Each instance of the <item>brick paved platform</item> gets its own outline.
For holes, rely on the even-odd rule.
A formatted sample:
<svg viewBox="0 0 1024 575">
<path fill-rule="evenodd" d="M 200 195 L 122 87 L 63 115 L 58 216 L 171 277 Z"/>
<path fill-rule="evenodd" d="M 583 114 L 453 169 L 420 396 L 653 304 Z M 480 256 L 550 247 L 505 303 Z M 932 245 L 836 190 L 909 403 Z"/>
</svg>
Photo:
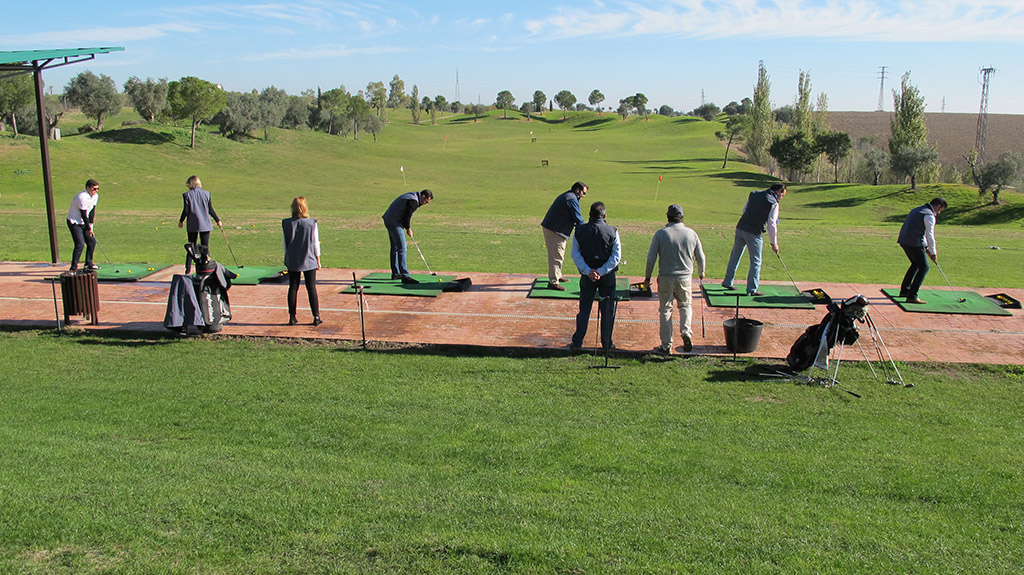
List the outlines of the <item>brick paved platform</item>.
<svg viewBox="0 0 1024 575">
<path fill-rule="evenodd" d="M 366 337 L 369 341 L 506 348 L 565 349 L 573 330 L 577 302 L 570 300 L 526 298 L 535 274 L 439 273 L 472 278 L 473 286 L 467 293 L 442 293 L 438 298 L 368 296 L 365 312 Z M 835 300 L 862 293 L 871 303 L 869 311 L 890 353 L 896 360 L 960 363 L 1024 364 L 1024 312 L 1015 309 L 1009 317 L 908 313 L 901 310 L 879 291 L 888 285 L 797 283 L 801 289 L 824 288 Z M 357 296 L 339 293 L 351 284 L 353 271 L 358 278 L 372 270 L 323 269 L 317 274 L 323 326 L 287 326 L 286 283 L 231 287 L 230 296 L 234 318 L 223 328 L 226 335 L 329 339 L 361 341 Z M 184 270 L 179 264 L 150 276 L 143 281 L 119 283 L 100 282 L 99 325 L 77 322 L 74 327 L 88 330 L 171 334 L 162 327 L 171 276 Z M 0 262 L 0 326 L 56 328 L 53 290 L 50 280 L 66 268 L 33 262 Z M 826 312 L 821 305 L 812 310 L 774 309 L 740 309 L 740 315 L 766 323 L 759 346 L 750 356 L 783 359 L 792 344 L 808 325 L 819 322 Z M 659 343 L 657 297 L 621 302 L 614 337 L 618 349 L 628 352 L 648 351 Z M 694 301 L 694 354 L 726 355 L 723 321 L 734 316 L 734 309 L 704 307 L 700 298 Z M 1004 293 L 1024 302 L 1024 289 L 978 289 L 957 286 L 957 290 L 973 290 L 983 294 Z M 303 288 L 299 293 L 299 320 L 311 322 Z M 585 346 L 595 346 L 596 323 L 592 323 Z M 851 360 L 862 359 L 859 349 L 847 350 L 845 356 Z M 63 317 L 59 282 L 56 291 L 58 309 Z M 874 360 L 873 348 L 867 347 L 868 357 Z"/>
</svg>

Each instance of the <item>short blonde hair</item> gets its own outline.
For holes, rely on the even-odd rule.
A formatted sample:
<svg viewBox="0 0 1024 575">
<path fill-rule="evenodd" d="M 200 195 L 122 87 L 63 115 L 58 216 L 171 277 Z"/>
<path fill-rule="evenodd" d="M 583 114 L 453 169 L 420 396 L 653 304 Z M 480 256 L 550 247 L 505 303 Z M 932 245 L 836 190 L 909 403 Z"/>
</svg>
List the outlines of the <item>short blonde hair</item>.
<svg viewBox="0 0 1024 575">
<path fill-rule="evenodd" d="M 201 188 L 202 184 L 198 176 L 194 175 L 189 177 L 187 181 L 187 185 L 189 189 Z"/>
<path fill-rule="evenodd" d="M 309 213 L 307 203 L 305 197 L 300 196 L 293 199 L 291 206 L 292 218 L 309 218 Z"/>
</svg>

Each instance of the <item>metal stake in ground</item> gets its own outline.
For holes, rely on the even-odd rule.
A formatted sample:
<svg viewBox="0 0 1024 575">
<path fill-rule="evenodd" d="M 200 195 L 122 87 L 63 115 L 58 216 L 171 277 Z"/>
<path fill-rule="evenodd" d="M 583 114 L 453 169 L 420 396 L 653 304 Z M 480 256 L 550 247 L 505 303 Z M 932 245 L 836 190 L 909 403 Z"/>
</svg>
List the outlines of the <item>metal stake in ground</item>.
<svg viewBox="0 0 1024 575">
<path fill-rule="evenodd" d="M 352 273 L 353 279 L 353 286 L 356 290 L 359 302 L 359 314 L 362 339 L 362 346 L 365 350 L 367 346 L 363 305 L 364 295 L 363 290 L 363 286 L 357 283 L 355 271 Z"/>
<path fill-rule="evenodd" d="M 228 240 L 225 232 L 223 228 L 224 227 L 220 227 L 221 232 L 227 246 L 234 262 L 236 267 L 240 269 L 244 267 L 239 265 Z"/>
<path fill-rule="evenodd" d="M 960 303 L 966 302 L 965 298 L 959 296 L 955 289 L 952 285 L 936 259 L 933 262 L 939 270 L 941 274 L 944 278 L 954 295 Z"/>
<path fill-rule="evenodd" d="M 700 296 L 702 304 L 701 307 L 701 317 L 702 335 L 702 339 L 706 339 L 705 323 L 704 310 L 706 306 L 706 302 L 704 300 L 704 294 L 703 287 L 702 278 L 699 278 L 699 284 Z"/>
<path fill-rule="evenodd" d="M 99 243 L 97 240 L 96 244 L 98 248 L 99 247 L 105 258 L 110 266 L 114 268 L 114 273 L 119 273 L 120 271 L 111 261 L 107 255 L 105 251 Z"/>
</svg>

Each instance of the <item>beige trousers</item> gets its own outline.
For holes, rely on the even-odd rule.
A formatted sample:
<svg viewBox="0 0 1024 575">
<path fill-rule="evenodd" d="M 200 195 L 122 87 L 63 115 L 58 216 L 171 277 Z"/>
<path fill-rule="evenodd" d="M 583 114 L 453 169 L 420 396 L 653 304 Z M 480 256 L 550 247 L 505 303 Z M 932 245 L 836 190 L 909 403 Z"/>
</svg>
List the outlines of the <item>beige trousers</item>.
<svg viewBox="0 0 1024 575">
<path fill-rule="evenodd" d="M 548 256 L 548 276 L 549 282 L 556 282 L 562 277 L 562 266 L 564 259 L 567 240 L 568 239 L 553 231 L 542 227 Z"/>
<path fill-rule="evenodd" d="M 692 278 L 677 276 L 658 276 L 658 292 L 660 303 L 660 337 L 662 346 L 671 346 L 673 341 L 672 315 L 674 302 L 678 302 L 680 319 L 680 334 L 692 338 L 691 325 Z"/>
</svg>

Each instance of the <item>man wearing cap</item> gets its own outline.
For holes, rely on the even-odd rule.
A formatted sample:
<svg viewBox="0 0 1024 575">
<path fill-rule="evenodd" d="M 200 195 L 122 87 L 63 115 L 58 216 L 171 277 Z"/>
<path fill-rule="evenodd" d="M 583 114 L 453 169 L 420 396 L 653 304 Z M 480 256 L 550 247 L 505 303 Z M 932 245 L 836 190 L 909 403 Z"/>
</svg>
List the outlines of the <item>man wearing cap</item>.
<svg viewBox="0 0 1024 575">
<path fill-rule="evenodd" d="M 767 190 L 751 192 L 744 207 L 742 215 L 736 226 L 734 243 L 722 285 L 725 289 L 733 290 L 733 282 L 739 265 L 739 261 L 745 251 L 749 251 L 750 260 L 745 289 L 748 296 L 764 295 L 758 290 L 763 242 L 762 235 L 767 232 L 771 249 L 778 255 L 779 247 L 777 232 L 777 224 L 779 217 L 779 201 L 786 196 L 787 189 L 784 184 L 776 183 Z"/>
<path fill-rule="evenodd" d="M 671 354 L 673 339 L 672 314 L 674 301 L 678 303 L 680 319 L 680 331 L 683 341 L 683 351 L 692 352 L 691 311 L 692 276 L 695 263 L 700 279 L 705 277 L 705 257 L 698 234 L 683 223 L 684 213 L 681 205 L 671 204 L 667 211 L 667 224 L 654 234 L 648 253 L 644 283 L 650 285 L 655 262 L 659 262 L 658 289 L 660 304 L 660 331 L 661 345 L 654 349 L 655 354 Z"/>
</svg>

